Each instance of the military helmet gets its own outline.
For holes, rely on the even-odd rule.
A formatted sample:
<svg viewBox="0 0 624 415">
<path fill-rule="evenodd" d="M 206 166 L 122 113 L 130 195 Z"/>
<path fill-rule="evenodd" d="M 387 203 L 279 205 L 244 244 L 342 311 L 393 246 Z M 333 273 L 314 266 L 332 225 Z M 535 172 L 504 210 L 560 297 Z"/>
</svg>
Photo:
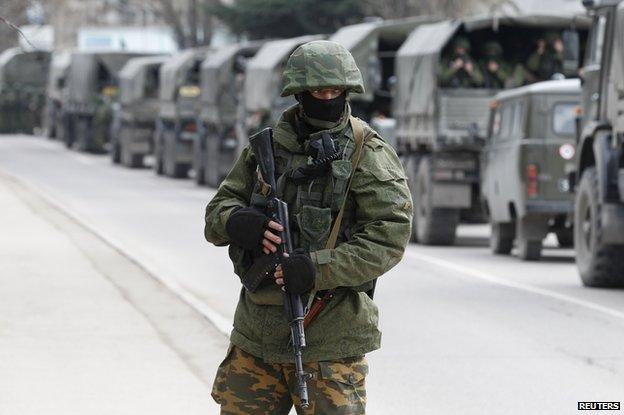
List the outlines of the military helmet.
<svg viewBox="0 0 624 415">
<path fill-rule="evenodd" d="M 283 88 L 280 96 L 284 97 L 308 90 L 328 88 L 337 88 L 356 93 L 364 93 L 362 76 L 352 55 L 346 48 L 335 42 L 318 40 L 306 43 L 300 46 L 290 55 L 283 73 Z"/>
<path fill-rule="evenodd" d="M 558 39 L 561 39 L 561 35 L 556 31 L 546 31 L 544 35 L 544 39 L 547 43 L 551 43 Z"/>
<path fill-rule="evenodd" d="M 469 40 L 465 37 L 463 36 L 459 36 L 454 40 L 452 44 L 454 49 L 457 48 L 462 48 L 466 50 L 466 51 L 470 51 L 471 47 Z"/>
<path fill-rule="evenodd" d="M 503 52 L 503 49 L 499 42 L 493 41 L 487 41 L 483 47 L 483 51 L 486 57 L 492 57 L 494 58 L 502 56 Z"/>
</svg>

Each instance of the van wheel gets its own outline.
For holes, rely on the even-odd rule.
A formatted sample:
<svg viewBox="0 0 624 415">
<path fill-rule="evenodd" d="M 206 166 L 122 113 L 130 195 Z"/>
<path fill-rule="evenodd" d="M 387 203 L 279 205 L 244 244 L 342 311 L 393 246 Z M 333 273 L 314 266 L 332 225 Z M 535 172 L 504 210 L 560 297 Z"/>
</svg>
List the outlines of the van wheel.
<svg viewBox="0 0 624 415">
<path fill-rule="evenodd" d="M 541 258 L 542 244 L 542 240 L 529 240 L 525 238 L 517 238 L 518 257 L 527 261 L 536 261 Z"/>
<path fill-rule="evenodd" d="M 490 244 L 490 249 L 493 254 L 505 255 L 509 255 L 512 249 L 515 230 L 515 225 L 512 223 L 492 223 L 491 227 Z"/>
<path fill-rule="evenodd" d="M 418 166 L 416 180 L 414 184 L 415 190 L 414 206 L 415 212 L 417 241 L 426 245 L 452 245 L 455 240 L 456 228 L 459 222 L 459 210 L 455 209 L 433 208 L 432 192 L 431 161 L 429 157 L 423 157 Z"/>
<path fill-rule="evenodd" d="M 599 195 L 599 184 L 596 169 L 592 167 L 584 170 L 578 189 L 575 202 L 574 228 L 576 261 L 583 284 L 590 287 L 624 287 L 624 245 L 607 245 L 602 242 L 603 227 L 601 219 L 602 208 Z"/>
<path fill-rule="evenodd" d="M 574 246 L 574 232 L 572 228 L 561 229 L 556 231 L 555 234 L 557 238 L 558 244 L 560 248 L 570 248 Z"/>
</svg>

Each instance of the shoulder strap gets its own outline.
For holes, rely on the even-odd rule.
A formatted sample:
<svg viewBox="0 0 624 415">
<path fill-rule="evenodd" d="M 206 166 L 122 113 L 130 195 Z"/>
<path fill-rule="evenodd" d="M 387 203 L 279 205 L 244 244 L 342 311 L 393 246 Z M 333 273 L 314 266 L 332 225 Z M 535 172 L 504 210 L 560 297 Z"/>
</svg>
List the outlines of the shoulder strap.
<svg viewBox="0 0 624 415">
<path fill-rule="evenodd" d="M 351 157 L 352 165 L 352 170 L 345 193 L 348 194 L 355 174 L 355 171 L 359 163 L 364 143 L 364 133 L 362 121 L 353 116 L 350 116 L 350 123 L 353 130 L 355 145 L 355 150 Z M 333 249 L 336 244 L 346 204 L 347 196 L 343 200 L 340 210 L 335 220 L 326 244 L 325 249 Z"/>
</svg>

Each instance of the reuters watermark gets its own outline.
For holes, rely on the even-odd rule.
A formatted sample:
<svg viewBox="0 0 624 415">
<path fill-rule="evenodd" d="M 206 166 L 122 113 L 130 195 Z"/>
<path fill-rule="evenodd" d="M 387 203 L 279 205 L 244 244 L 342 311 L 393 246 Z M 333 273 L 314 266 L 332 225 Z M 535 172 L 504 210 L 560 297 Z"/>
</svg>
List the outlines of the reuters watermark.
<svg viewBox="0 0 624 415">
<path fill-rule="evenodd" d="M 621 407 L 620 402 L 578 402 L 577 407 L 579 411 L 591 410 L 592 411 L 619 411 Z"/>
</svg>

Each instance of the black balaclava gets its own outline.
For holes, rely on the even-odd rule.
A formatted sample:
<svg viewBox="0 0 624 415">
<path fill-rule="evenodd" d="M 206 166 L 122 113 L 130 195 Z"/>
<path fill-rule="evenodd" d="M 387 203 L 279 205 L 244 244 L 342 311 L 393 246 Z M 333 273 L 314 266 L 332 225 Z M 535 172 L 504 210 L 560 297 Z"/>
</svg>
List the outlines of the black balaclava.
<svg viewBox="0 0 624 415">
<path fill-rule="evenodd" d="M 326 100 L 314 98 L 309 91 L 305 91 L 297 95 L 297 100 L 301 103 L 304 112 L 308 117 L 324 121 L 337 122 L 341 117 L 343 115 L 346 101 L 346 93 L 344 92 L 336 98 Z"/>
</svg>

